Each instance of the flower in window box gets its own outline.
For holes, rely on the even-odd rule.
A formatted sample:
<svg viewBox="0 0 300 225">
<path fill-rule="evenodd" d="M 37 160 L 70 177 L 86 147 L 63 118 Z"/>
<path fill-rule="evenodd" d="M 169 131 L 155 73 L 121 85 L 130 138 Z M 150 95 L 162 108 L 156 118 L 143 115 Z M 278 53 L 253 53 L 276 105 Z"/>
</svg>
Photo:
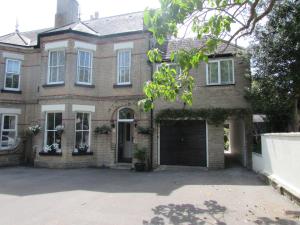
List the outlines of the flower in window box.
<svg viewBox="0 0 300 225">
<path fill-rule="evenodd" d="M 84 153 L 88 152 L 89 146 L 86 144 L 80 144 L 78 150 L 79 153 Z"/>
<path fill-rule="evenodd" d="M 35 136 L 39 133 L 41 129 L 40 125 L 33 125 L 28 127 L 28 132 L 30 136 Z"/>
<path fill-rule="evenodd" d="M 55 143 L 51 145 L 46 145 L 44 148 L 44 152 L 47 153 L 55 153 L 60 151 L 61 153 L 61 150 L 59 148 L 59 144 Z"/>
<path fill-rule="evenodd" d="M 55 126 L 57 127 L 55 128 L 58 134 L 61 135 L 62 135 L 62 134 L 64 130 L 64 125 L 57 125 L 59 126 Z"/>
<path fill-rule="evenodd" d="M 51 152 L 51 145 L 46 145 L 43 150 L 43 152 L 48 153 L 50 150 Z"/>
</svg>

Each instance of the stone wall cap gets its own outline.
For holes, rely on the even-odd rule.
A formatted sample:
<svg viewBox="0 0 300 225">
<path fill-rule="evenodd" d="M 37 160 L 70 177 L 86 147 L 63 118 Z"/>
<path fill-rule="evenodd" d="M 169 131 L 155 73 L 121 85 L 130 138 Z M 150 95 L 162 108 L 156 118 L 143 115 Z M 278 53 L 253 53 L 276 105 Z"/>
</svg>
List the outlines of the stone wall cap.
<svg viewBox="0 0 300 225">
<path fill-rule="evenodd" d="M 264 136 L 268 137 L 271 136 L 286 137 L 300 137 L 300 132 L 292 132 L 288 133 L 269 133 L 263 134 L 260 136 Z"/>
</svg>

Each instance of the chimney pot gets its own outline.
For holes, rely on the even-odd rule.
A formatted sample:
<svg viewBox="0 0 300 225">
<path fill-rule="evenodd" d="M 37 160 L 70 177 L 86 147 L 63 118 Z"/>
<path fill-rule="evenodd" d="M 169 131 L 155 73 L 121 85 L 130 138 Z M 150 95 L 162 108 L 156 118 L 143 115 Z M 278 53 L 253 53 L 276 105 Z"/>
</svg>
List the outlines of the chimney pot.
<svg viewBox="0 0 300 225">
<path fill-rule="evenodd" d="M 99 12 L 97 10 L 95 13 L 95 19 L 98 19 L 99 17 Z"/>
</svg>

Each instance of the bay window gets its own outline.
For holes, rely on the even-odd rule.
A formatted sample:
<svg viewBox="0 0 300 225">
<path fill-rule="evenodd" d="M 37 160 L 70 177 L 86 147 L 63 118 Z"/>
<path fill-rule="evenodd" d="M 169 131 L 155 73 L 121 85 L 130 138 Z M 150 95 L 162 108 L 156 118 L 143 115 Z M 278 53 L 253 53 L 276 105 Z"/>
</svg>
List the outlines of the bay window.
<svg viewBox="0 0 300 225">
<path fill-rule="evenodd" d="M 48 71 L 48 84 L 57 84 L 64 83 L 65 75 L 65 51 L 63 50 L 52 50 L 54 51 L 49 51 Z"/>
<path fill-rule="evenodd" d="M 91 84 L 92 82 L 92 52 L 88 51 L 79 50 L 78 52 L 77 67 L 77 83 L 82 84 Z"/>
<path fill-rule="evenodd" d="M 75 138 L 76 136 L 75 145 L 75 152 L 90 152 L 90 113 L 78 113 L 80 112 L 76 113 L 75 130 Z"/>
<path fill-rule="evenodd" d="M 19 60 L 10 59 L 6 59 L 6 63 L 5 78 L 5 82 L 4 89 L 9 90 L 20 90 L 20 77 L 21 61 Z"/>
<path fill-rule="evenodd" d="M 131 50 L 129 49 L 121 49 L 123 50 L 118 50 L 117 59 L 117 83 L 120 85 L 124 85 L 129 84 L 131 83 L 130 79 L 131 61 Z"/>
<path fill-rule="evenodd" d="M 46 114 L 46 118 L 45 135 L 45 146 L 44 151 L 49 152 L 57 152 L 61 151 L 61 131 L 60 131 L 63 126 L 62 123 L 62 113 L 56 113 L 52 112 Z"/>
<path fill-rule="evenodd" d="M 233 60 L 231 59 L 222 59 L 218 60 L 213 60 L 209 61 L 206 68 L 207 72 L 207 85 L 220 85 L 233 84 L 234 82 L 234 71 Z"/>
<path fill-rule="evenodd" d="M 16 115 L 4 114 L 2 115 L 1 124 L 1 149 L 9 149 L 15 147 L 17 143 L 17 117 Z"/>
</svg>

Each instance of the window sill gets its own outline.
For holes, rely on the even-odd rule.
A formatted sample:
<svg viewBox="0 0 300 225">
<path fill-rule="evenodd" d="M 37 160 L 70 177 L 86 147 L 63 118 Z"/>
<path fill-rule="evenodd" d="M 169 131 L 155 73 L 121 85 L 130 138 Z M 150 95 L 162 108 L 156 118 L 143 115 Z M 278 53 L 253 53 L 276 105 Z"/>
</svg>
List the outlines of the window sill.
<svg viewBox="0 0 300 225">
<path fill-rule="evenodd" d="M 3 89 L 2 88 L 1 93 L 7 93 L 18 94 L 22 94 L 22 91 L 18 90 L 9 90 Z"/>
<path fill-rule="evenodd" d="M 212 87 L 225 86 L 233 86 L 236 84 L 234 83 L 230 83 L 226 84 L 206 84 L 207 87 Z"/>
<path fill-rule="evenodd" d="M 16 154 L 18 153 L 14 150 L 17 148 L 0 148 L 0 155 L 7 155 L 12 154 Z"/>
<path fill-rule="evenodd" d="M 53 153 L 53 152 L 48 153 L 50 152 L 39 152 L 39 155 L 42 156 L 62 156 L 62 155 L 61 151 L 60 153 L 56 152 Z"/>
<path fill-rule="evenodd" d="M 132 84 L 115 84 L 114 83 L 113 88 L 131 88 L 132 86 Z"/>
<path fill-rule="evenodd" d="M 77 83 L 73 84 L 78 87 L 82 87 L 91 88 L 95 88 L 95 85 L 90 84 L 86 84 Z"/>
<path fill-rule="evenodd" d="M 54 87 L 65 86 L 65 83 L 59 83 L 57 84 L 45 84 L 41 86 L 45 88 L 50 87 Z"/>
<path fill-rule="evenodd" d="M 93 152 L 72 152 L 72 156 L 82 156 L 89 155 L 93 155 Z"/>
</svg>

